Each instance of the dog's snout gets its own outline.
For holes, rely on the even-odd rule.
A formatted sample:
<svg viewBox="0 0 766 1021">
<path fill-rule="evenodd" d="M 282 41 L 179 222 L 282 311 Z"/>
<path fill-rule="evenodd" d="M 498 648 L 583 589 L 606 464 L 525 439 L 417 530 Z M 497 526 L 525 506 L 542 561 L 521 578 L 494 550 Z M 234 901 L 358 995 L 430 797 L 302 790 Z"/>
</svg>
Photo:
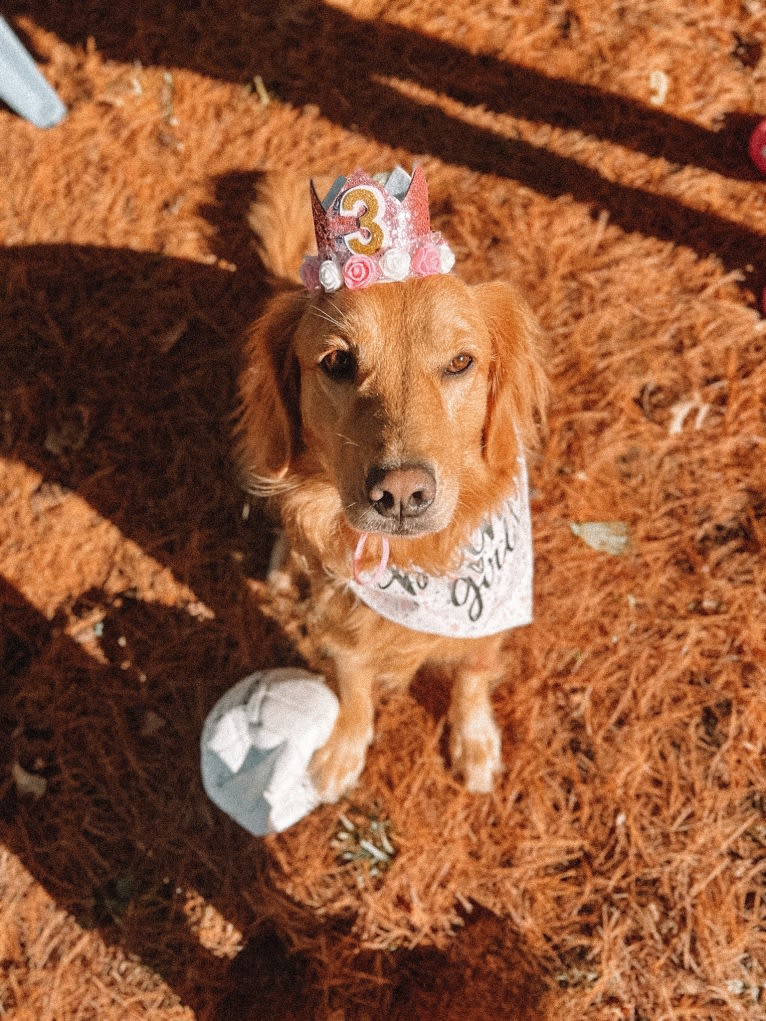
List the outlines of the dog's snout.
<svg viewBox="0 0 766 1021">
<path fill-rule="evenodd" d="M 382 517 L 397 519 L 417 517 L 425 512 L 432 504 L 436 495 L 436 482 L 434 473 L 429 467 L 422 465 L 404 465 L 399 467 L 386 469 L 377 467 L 370 470 L 367 479 L 367 493 L 370 504 Z"/>
</svg>

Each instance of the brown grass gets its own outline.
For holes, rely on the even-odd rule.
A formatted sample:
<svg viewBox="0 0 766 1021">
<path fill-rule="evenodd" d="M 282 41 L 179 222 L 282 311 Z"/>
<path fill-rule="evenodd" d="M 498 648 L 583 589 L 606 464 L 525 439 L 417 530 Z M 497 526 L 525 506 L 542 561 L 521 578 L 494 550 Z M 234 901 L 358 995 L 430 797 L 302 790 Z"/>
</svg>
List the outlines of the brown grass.
<svg viewBox="0 0 766 1021">
<path fill-rule="evenodd" d="M 766 9 L 755 0 L 532 3 L 314 2 L 132 5 L 24 0 L 4 8 L 71 110 L 63 125 L 43 133 L 0 110 L 0 678 L 0 1016 L 20 1021 L 241 1019 L 494 1018 L 588 1021 L 759 1018 L 766 1009 L 766 332 L 756 307 L 765 281 L 766 185 L 747 164 L 747 132 L 766 110 Z M 265 287 L 246 221 L 257 174 L 282 167 L 320 174 L 417 160 L 427 167 L 435 224 L 453 244 L 468 280 L 513 276 L 525 287 L 549 337 L 554 394 L 547 440 L 533 471 L 537 563 L 535 624 L 509 638 L 507 682 L 495 696 L 508 767 L 493 797 L 467 796 L 445 766 L 444 694 L 435 676 L 385 703 L 368 768 L 352 801 L 323 808 L 283 835 L 257 842 L 220 815 L 201 793 L 196 753 L 202 720 L 218 696 L 249 670 L 300 661 L 299 595 L 267 596 L 263 583 L 271 529 L 238 491 L 228 451 L 240 328 L 261 308 Z M 626 523 L 631 547 L 620 557 L 590 549 L 569 527 L 589 520 Z M 20 768 L 46 782 L 40 798 L 19 793 Z M 652 105 L 652 71 L 668 75 L 666 102 Z M 362 846 L 381 838 L 394 848 L 382 864 Z"/>
</svg>

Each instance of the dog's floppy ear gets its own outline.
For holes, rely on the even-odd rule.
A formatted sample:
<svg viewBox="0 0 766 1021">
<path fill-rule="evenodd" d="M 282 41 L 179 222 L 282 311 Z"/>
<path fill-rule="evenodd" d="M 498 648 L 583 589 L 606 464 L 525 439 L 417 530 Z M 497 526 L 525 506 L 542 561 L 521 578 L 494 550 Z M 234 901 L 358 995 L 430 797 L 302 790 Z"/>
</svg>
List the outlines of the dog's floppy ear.
<svg viewBox="0 0 766 1021">
<path fill-rule="evenodd" d="M 294 333 L 306 307 L 306 295 L 299 291 L 288 291 L 274 296 L 262 317 L 251 328 L 245 351 L 245 364 L 239 380 L 240 412 L 237 428 L 237 456 L 245 487 L 251 492 L 265 496 L 276 490 L 289 472 L 292 459 L 300 446 L 299 393 L 299 370 L 293 347 Z"/>
<path fill-rule="evenodd" d="M 530 442 L 536 437 L 538 426 L 544 418 L 548 386 L 542 363 L 542 337 L 540 328 L 531 310 L 513 287 L 503 281 L 476 285 L 474 293 L 484 316 L 492 341 L 492 361 L 490 366 L 488 403 L 484 431 L 484 455 L 489 464 L 508 467 L 505 462 L 515 457 L 519 439 Z"/>
</svg>

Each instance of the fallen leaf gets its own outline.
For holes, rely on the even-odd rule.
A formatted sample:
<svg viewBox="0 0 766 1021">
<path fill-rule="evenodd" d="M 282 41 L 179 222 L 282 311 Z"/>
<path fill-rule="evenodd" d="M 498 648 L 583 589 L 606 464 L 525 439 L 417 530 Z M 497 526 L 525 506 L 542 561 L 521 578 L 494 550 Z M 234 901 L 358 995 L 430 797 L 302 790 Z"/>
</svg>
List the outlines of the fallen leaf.
<svg viewBox="0 0 766 1021">
<path fill-rule="evenodd" d="M 582 540 L 586 545 L 595 550 L 613 555 L 621 555 L 627 552 L 630 547 L 631 540 L 629 526 L 624 522 L 614 521 L 616 522 L 596 522 L 570 523 L 570 528 L 573 534 Z"/>
<path fill-rule="evenodd" d="M 16 761 L 12 766 L 12 774 L 16 787 L 18 795 L 22 797 L 27 796 L 31 797 L 37 800 L 44 796 L 47 790 L 47 780 L 43 777 L 27 771 Z"/>
</svg>

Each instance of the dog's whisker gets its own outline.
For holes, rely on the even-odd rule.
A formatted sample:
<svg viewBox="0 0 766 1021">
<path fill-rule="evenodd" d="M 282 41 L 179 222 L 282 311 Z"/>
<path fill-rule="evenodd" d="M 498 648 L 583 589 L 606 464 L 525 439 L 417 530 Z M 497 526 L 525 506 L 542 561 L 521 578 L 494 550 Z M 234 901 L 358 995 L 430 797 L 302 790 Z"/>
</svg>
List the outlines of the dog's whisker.
<svg viewBox="0 0 766 1021">
<path fill-rule="evenodd" d="M 356 447 L 360 447 L 360 444 L 345 435 L 341 433 L 335 434 L 348 445 Z"/>
<path fill-rule="evenodd" d="M 311 314 L 316 317 L 327 321 L 334 325 L 336 325 L 334 321 L 324 310 L 315 307 L 310 310 Z"/>
<path fill-rule="evenodd" d="M 342 319 L 337 319 L 331 315 L 324 309 L 314 307 L 311 311 L 316 316 L 326 321 L 339 330 L 343 330 L 344 326 L 344 323 Z M 342 313 L 338 310 L 341 317 Z"/>
<path fill-rule="evenodd" d="M 268 498 L 294 491 L 300 486 L 300 480 L 288 478 L 282 479 L 274 479 L 267 477 L 255 475 L 243 480 L 242 487 L 246 495 L 256 498 Z"/>
<path fill-rule="evenodd" d="M 337 303 L 331 299 L 329 299 L 329 304 L 334 308 L 341 320 L 341 321 L 345 322 L 345 314 Z"/>
</svg>

